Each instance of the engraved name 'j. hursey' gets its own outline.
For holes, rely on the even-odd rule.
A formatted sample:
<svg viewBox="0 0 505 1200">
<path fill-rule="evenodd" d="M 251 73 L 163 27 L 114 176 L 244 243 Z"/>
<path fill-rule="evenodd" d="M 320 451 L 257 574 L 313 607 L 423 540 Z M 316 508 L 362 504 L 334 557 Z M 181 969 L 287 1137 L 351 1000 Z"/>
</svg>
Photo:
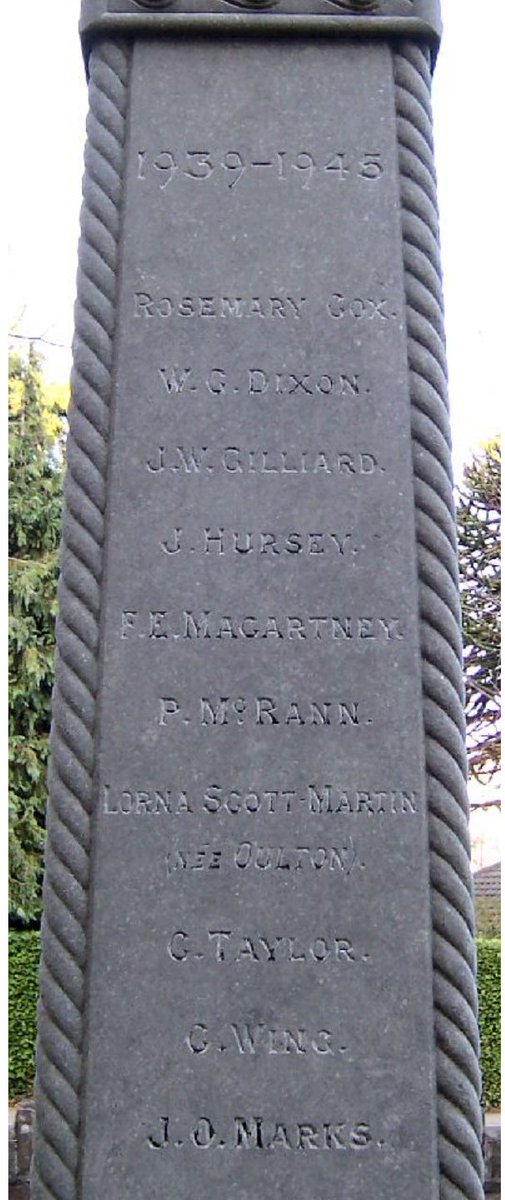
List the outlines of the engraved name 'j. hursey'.
<svg viewBox="0 0 505 1200">
<path fill-rule="evenodd" d="M 212 557 L 230 555 L 239 558 L 262 556 L 275 558 L 301 556 L 308 558 L 324 555 L 333 559 L 349 561 L 359 553 L 358 548 L 354 543 L 350 532 L 295 532 L 236 530 L 210 526 L 192 533 L 180 527 L 170 528 L 159 544 L 162 552 L 168 556 L 184 553 L 198 553 Z"/>
</svg>

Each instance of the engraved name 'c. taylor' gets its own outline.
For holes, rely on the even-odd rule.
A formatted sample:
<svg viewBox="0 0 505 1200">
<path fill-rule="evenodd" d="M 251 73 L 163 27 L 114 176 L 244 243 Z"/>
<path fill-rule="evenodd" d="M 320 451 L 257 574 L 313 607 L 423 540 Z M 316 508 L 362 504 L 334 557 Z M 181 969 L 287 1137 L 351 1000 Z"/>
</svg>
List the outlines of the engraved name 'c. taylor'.
<svg viewBox="0 0 505 1200">
<path fill-rule="evenodd" d="M 251 932 L 247 934 L 231 929 L 214 929 L 202 930 L 198 939 L 192 937 L 183 929 L 176 929 L 167 940 L 167 951 L 170 961 L 184 965 L 200 959 L 225 964 L 231 962 L 241 965 L 255 963 L 340 965 L 355 966 L 361 962 L 367 965 L 369 958 L 368 953 L 359 953 L 349 938 L 334 933 L 318 934 L 303 938 L 296 935 Z"/>
</svg>

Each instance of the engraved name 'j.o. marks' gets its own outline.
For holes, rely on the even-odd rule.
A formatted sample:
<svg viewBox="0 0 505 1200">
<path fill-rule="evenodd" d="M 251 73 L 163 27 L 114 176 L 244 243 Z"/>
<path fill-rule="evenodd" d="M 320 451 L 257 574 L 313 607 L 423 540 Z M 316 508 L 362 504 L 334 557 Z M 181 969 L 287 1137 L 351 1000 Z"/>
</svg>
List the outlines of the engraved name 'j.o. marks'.
<svg viewBox="0 0 505 1200">
<path fill-rule="evenodd" d="M 373 1137 L 369 1122 L 356 1119 L 306 1120 L 296 1122 L 292 1119 L 281 1119 L 242 1115 L 234 1117 L 231 1126 L 220 1126 L 215 1118 L 200 1116 L 188 1131 L 172 1126 L 169 1116 L 162 1116 L 146 1137 L 147 1145 L 153 1150 L 179 1150 L 184 1146 L 206 1151 L 218 1150 L 258 1151 L 345 1152 L 363 1153 L 367 1151 L 382 1150 L 384 1143 L 382 1139 Z"/>
</svg>

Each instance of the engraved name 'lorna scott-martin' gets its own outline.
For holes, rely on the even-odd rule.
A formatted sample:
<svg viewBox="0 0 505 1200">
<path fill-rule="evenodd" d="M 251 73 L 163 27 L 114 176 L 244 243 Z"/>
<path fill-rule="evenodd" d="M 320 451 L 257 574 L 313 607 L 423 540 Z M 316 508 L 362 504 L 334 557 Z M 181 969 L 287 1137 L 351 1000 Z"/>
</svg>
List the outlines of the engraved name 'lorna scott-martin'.
<svg viewBox="0 0 505 1200">
<path fill-rule="evenodd" d="M 108 816 L 145 817 L 203 815 L 212 818 L 216 813 L 234 818 L 243 814 L 252 815 L 257 813 L 287 816 L 299 814 L 321 816 L 332 815 L 340 818 L 357 817 L 365 819 L 416 816 L 421 810 L 421 794 L 411 788 L 380 789 L 343 787 L 335 783 L 318 783 L 301 784 L 298 790 L 278 786 L 274 787 L 250 788 L 242 786 L 226 787 L 215 783 L 198 792 L 193 785 L 183 788 L 174 786 L 144 787 L 125 786 L 102 783 L 102 812 Z"/>
</svg>

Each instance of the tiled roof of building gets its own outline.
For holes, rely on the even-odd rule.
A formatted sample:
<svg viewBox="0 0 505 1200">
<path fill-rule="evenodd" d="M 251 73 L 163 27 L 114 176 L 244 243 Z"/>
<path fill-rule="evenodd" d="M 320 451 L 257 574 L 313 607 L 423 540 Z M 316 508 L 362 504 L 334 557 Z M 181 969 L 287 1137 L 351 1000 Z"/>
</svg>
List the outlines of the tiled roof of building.
<svg viewBox="0 0 505 1200">
<path fill-rule="evenodd" d="M 501 863 L 498 862 L 489 866 L 481 868 L 475 872 L 473 877 L 474 883 L 474 894 L 477 896 L 484 896 L 499 897 L 501 894 Z"/>
</svg>

